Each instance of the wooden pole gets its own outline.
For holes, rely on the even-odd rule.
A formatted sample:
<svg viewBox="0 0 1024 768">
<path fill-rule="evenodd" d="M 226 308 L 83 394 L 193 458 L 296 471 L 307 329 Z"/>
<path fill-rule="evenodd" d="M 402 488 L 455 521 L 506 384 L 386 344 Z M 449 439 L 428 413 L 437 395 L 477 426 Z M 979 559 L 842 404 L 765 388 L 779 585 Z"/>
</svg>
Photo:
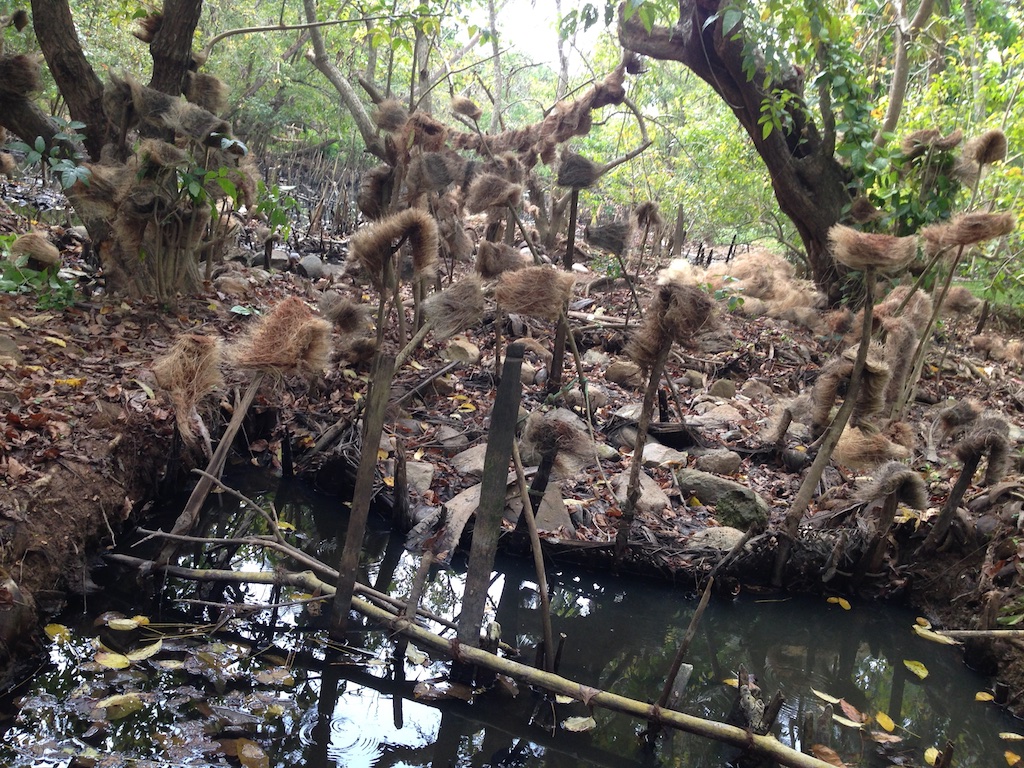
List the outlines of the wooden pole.
<svg viewBox="0 0 1024 768">
<path fill-rule="evenodd" d="M 457 636 L 463 646 L 478 646 L 487 594 L 490 583 L 502 516 L 505 507 L 508 470 L 511 457 L 521 395 L 520 375 L 524 352 L 523 344 L 515 343 L 508 347 L 494 405 L 492 409 L 479 504 L 476 514 L 464 595 Z M 453 678 L 466 683 L 472 676 L 472 667 L 458 663 L 453 668 Z"/>
<path fill-rule="evenodd" d="M 371 388 L 361 449 L 361 453 L 343 550 L 338 567 L 337 592 L 332 611 L 330 629 L 331 638 L 340 642 L 347 630 L 348 615 L 358 573 L 358 558 L 361 551 L 373 490 L 373 484 L 380 438 L 383 427 L 394 367 L 394 356 L 379 353 L 374 361 L 371 377 Z M 339 538 L 343 535 L 339 528 Z"/>
</svg>

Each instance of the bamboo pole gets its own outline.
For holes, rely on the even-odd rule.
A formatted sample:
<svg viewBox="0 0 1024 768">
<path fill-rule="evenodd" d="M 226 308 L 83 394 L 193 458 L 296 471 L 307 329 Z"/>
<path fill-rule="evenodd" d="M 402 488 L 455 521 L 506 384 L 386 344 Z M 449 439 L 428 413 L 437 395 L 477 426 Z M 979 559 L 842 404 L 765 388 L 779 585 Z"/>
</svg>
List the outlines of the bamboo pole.
<svg viewBox="0 0 1024 768">
<path fill-rule="evenodd" d="M 396 615 L 354 596 L 350 608 L 409 637 L 418 647 L 429 648 L 468 664 L 480 666 L 520 679 L 549 691 L 571 697 L 591 707 L 598 707 L 669 727 L 748 750 L 755 754 L 769 757 L 790 768 L 833 768 L 830 764 L 785 746 L 773 737 L 753 734 L 745 729 L 667 709 L 599 689 L 501 657 L 469 645 L 456 644 Z M 268 572 L 218 571 L 211 569 L 191 569 L 168 565 L 161 568 L 168 575 L 184 579 L 224 581 L 234 583 L 282 584 L 297 587 L 308 593 L 335 594 L 334 586 L 319 579 L 310 571 L 295 573 Z M 151 561 L 124 555 L 108 555 L 109 560 L 138 568 L 154 566 Z"/>
</svg>

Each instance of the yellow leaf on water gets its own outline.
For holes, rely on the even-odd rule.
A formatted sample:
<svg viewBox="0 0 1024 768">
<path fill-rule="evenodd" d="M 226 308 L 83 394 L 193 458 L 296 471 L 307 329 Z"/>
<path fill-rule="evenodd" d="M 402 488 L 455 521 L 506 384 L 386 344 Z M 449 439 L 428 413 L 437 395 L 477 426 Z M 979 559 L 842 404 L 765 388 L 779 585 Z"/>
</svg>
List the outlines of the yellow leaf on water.
<svg viewBox="0 0 1024 768">
<path fill-rule="evenodd" d="M 894 730 L 895 724 L 891 717 L 886 713 L 880 711 L 876 714 L 875 718 L 879 725 L 886 731 L 890 732 Z"/>
<path fill-rule="evenodd" d="M 1024 735 L 1019 734 L 1012 732 L 999 732 L 999 738 L 1004 740 L 1011 741 L 1024 741 Z"/>
<path fill-rule="evenodd" d="M 847 611 L 851 610 L 851 604 L 844 598 L 835 596 L 827 598 L 827 602 L 833 604 L 838 604 L 842 609 Z"/>
<path fill-rule="evenodd" d="M 863 728 L 864 724 L 833 713 L 832 718 L 837 722 L 848 727 L 859 729 Z"/>
<path fill-rule="evenodd" d="M 562 728 L 567 731 L 574 732 L 585 732 L 593 729 L 597 725 L 595 719 L 591 717 L 582 717 L 578 716 L 568 718 L 562 722 Z"/>
<path fill-rule="evenodd" d="M 111 629 L 117 631 L 130 631 L 135 629 L 139 626 L 138 622 L 133 619 L 121 618 L 113 618 L 107 621 L 107 626 Z"/>
<path fill-rule="evenodd" d="M 840 699 L 823 692 L 817 690 L 812 688 L 811 692 L 819 698 L 831 704 L 835 705 L 840 703 Z"/>
<path fill-rule="evenodd" d="M 929 672 L 923 663 L 913 660 L 904 660 L 904 664 L 906 668 L 916 675 L 919 679 L 923 680 L 928 676 Z"/>
<path fill-rule="evenodd" d="M 66 626 L 61 624 L 51 623 L 44 628 L 45 633 L 51 640 L 55 640 L 59 642 L 68 642 L 71 637 L 70 630 Z"/>
<path fill-rule="evenodd" d="M 897 743 L 902 742 L 902 737 L 881 731 L 871 731 L 870 733 L 871 739 L 880 744 Z"/>
<path fill-rule="evenodd" d="M 941 644 L 952 645 L 956 645 L 959 643 L 956 640 L 946 635 L 943 635 L 927 628 L 915 624 L 912 628 L 917 635 L 927 640 Z"/>
<path fill-rule="evenodd" d="M 994 700 L 994 696 L 992 693 L 985 691 L 980 691 L 975 694 L 975 701 L 982 702 L 989 702 Z"/>
<path fill-rule="evenodd" d="M 51 336 L 44 336 L 43 338 L 47 341 L 53 344 L 62 347 L 67 347 L 67 342 L 57 337 Z"/>
<path fill-rule="evenodd" d="M 112 669 L 125 669 L 129 667 L 131 662 L 125 655 L 113 652 L 99 651 L 94 658 L 96 662 L 102 666 Z"/>
<path fill-rule="evenodd" d="M 915 623 L 919 626 L 923 627 L 930 630 L 931 626 L 930 621 L 923 617 L 915 617 Z"/>
<path fill-rule="evenodd" d="M 240 762 L 244 768 L 269 768 L 269 758 L 257 743 L 245 738 L 239 738 L 237 741 L 237 755 Z"/>
<path fill-rule="evenodd" d="M 1013 766 L 1018 765 L 1021 761 L 1021 756 L 1011 751 L 1008 750 L 1004 752 L 1004 758 L 1009 766 Z"/>
<path fill-rule="evenodd" d="M 739 687 L 739 682 L 738 678 L 729 678 L 722 681 L 725 685 L 737 688 Z"/>
<path fill-rule="evenodd" d="M 162 646 L 162 640 L 158 639 L 157 641 L 151 644 L 130 652 L 125 656 L 132 661 L 139 661 L 151 657 L 161 650 Z"/>
<path fill-rule="evenodd" d="M 925 751 L 924 758 L 925 762 L 930 766 L 934 766 L 940 754 L 938 749 L 934 747 L 930 747 Z"/>
</svg>

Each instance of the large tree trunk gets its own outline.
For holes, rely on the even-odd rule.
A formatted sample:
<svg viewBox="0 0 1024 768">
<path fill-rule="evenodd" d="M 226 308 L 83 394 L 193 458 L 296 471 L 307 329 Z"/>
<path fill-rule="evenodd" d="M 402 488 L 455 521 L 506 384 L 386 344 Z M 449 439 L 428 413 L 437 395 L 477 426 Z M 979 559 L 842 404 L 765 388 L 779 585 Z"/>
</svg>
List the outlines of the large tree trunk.
<svg viewBox="0 0 1024 768">
<path fill-rule="evenodd" d="M 803 75 L 795 70 L 782 82 L 773 82 L 767 90 L 763 86 L 767 74 L 762 64 L 750 79 L 744 72 L 742 27 L 723 33 L 721 17 L 708 21 L 720 11 L 720 0 L 679 0 L 680 20 L 674 28 L 655 27 L 647 33 L 637 14 L 629 21 L 620 16 L 619 37 L 625 49 L 658 59 L 679 61 L 711 86 L 731 108 L 767 167 L 780 208 L 793 222 L 805 246 L 812 279 L 831 301 L 837 300 L 840 274 L 829 250 L 828 231 L 840 218 L 850 199 L 844 169 L 834 158 L 832 142 L 824 140 L 803 105 Z M 760 120 L 764 99 L 775 98 L 769 93 L 773 87 L 794 94 L 789 124 L 764 136 Z"/>
</svg>

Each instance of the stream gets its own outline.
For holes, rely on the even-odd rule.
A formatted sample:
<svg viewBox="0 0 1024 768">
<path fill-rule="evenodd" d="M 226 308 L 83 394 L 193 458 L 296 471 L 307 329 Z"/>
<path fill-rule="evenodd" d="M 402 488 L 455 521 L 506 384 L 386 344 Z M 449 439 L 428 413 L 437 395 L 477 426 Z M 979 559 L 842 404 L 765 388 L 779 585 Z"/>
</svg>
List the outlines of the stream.
<svg viewBox="0 0 1024 768">
<path fill-rule="evenodd" d="M 316 598 L 289 588 L 163 580 L 106 567 L 94 574 L 102 588 L 49 625 L 49 660 L 3 704 L 0 764 L 17 768 L 117 766 L 289 766 L 332 767 L 692 766 L 702 768 L 743 764 L 736 749 L 682 733 L 663 733 L 649 749 L 638 738 L 644 725 L 619 714 L 547 700 L 524 685 L 503 684 L 471 703 L 442 695 L 446 661 L 411 647 L 396 670 L 393 638 L 373 626 L 355 628 L 345 662 L 325 663 L 327 613 Z M 914 635 L 915 614 L 889 605 L 745 593 L 735 600 L 712 599 L 686 659 L 694 667 L 677 709 L 692 715 L 724 722 L 737 694 L 732 682 L 741 665 L 755 675 L 765 702 L 778 690 L 786 697 L 774 731 L 782 742 L 798 748 L 826 744 L 849 766 L 926 765 L 926 750 L 953 742 L 956 767 L 1007 765 L 1024 747 L 1007 737 L 1024 733 L 1024 725 L 978 694 L 990 690 L 990 681 L 965 667 L 959 650 Z M 691 585 L 675 586 L 576 569 L 549 563 L 554 632 L 565 637 L 558 674 L 575 681 L 642 701 L 654 701 L 697 604 Z M 231 485 L 262 504 L 272 503 L 296 544 L 333 566 L 337 560 L 336 530 L 345 519 L 337 498 L 315 494 L 303 486 L 248 472 L 230 478 Z M 531 664 L 540 634 L 537 587 L 528 559 L 499 558 L 488 605 L 507 642 L 522 649 L 522 660 Z M 380 529 L 368 532 L 363 556 L 368 582 L 399 597 L 408 592 L 418 559 L 405 552 L 400 539 Z M 464 561 L 433 571 L 422 604 L 443 617 L 456 617 L 463 584 Z M 228 494 L 215 494 L 203 516 L 204 536 L 228 536 L 243 513 L 241 503 Z M 230 560 L 234 570 L 274 569 L 281 556 L 243 547 Z M 194 550 L 181 556 L 184 567 L 208 567 L 207 559 Z M 564 727 L 592 715 L 591 729 L 576 733 Z M 119 540 L 117 550 L 138 556 L 153 555 L 130 544 Z M 162 527 L 166 530 L 181 504 L 176 501 Z M 243 603 L 252 610 L 225 610 L 226 603 Z"/>
</svg>

